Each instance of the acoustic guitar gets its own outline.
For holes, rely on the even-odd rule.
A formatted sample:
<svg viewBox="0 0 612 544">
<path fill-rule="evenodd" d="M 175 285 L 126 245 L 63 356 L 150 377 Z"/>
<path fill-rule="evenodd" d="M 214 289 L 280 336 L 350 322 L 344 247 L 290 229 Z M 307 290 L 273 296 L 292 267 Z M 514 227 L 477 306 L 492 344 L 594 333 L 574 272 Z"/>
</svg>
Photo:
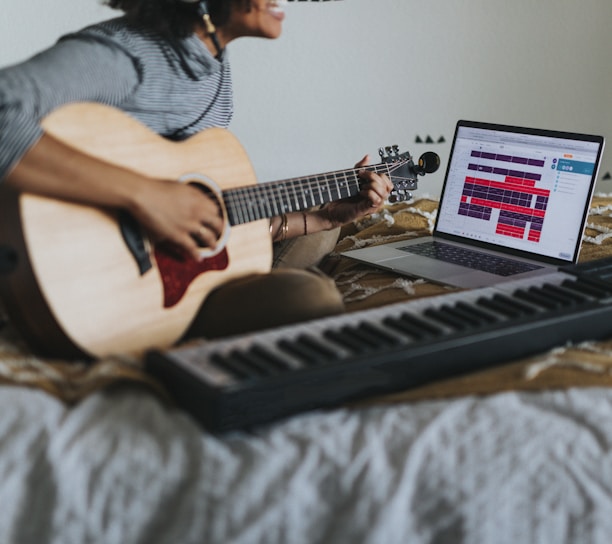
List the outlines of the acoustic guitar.
<svg viewBox="0 0 612 544">
<path fill-rule="evenodd" d="M 167 348 L 183 336 L 210 290 L 239 275 L 270 271 L 272 251 L 268 218 L 284 213 L 301 210 L 356 194 L 360 189 L 359 168 L 259 184 L 244 149 L 230 132 L 221 128 L 208 129 L 182 142 L 167 141 L 116 108 L 80 102 L 59 108 L 43 120 L 44 130 L 68 145 L 103 160 L 156 178 L 175 179 L 181 183 L 195 183 L 217 198 L 226 226 L 217 250 L 199 262 L 185 257 L 163 243 L 153 243 L 126 212 L 89 206 L 14 191 L 5 185 L 0 190 L 0 245 L 6 258 L 0 274 L 0 293 L 13 323 L 32 347 L 43 354 L 64 357 L 99 357 L 119 353 L 141 353 L 150 348 Z M 368 168 L 391 176 L 397 196 L 415 188 L 417 175 L 425 173 L 424 159 L 416 166 L 409 153 L 400 154 L 396 146 L 380 151 L 382 163 Z"/>
</svg>

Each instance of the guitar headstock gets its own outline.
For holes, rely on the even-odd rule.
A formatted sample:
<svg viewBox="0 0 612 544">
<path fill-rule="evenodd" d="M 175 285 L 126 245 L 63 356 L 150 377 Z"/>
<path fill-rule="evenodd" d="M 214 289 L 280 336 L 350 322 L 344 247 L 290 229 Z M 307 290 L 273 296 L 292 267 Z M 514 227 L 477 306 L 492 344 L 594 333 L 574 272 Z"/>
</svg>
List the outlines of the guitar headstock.
<svg viewBox="0 0 612 544">
<path fill-rule="evenodd" d="M 393 183 L 394 187 L 389 197 L 389 201 L 394 203 L 408 201 L 413 197 L 409 191 L 416 190 L 418 186 L 418 176 L 435 172 L 438 168 L 440 164 L 440 158 L 436 153 L 430 152 L 424 153 L 419 159 L 418 165 L 415 164 L 411 155 L 409 152 L 400 153 L 397 145 L 378 148 L 382 163 L 386 165 L 389 177 Z"/>
</svg>

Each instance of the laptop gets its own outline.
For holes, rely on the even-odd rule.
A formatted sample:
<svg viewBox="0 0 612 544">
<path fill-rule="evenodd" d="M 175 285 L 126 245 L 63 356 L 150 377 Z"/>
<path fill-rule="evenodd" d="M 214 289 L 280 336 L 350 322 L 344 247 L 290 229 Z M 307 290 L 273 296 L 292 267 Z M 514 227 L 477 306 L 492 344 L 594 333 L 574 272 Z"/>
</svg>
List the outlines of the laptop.
<svg viewBox="0 0 612 544">
<path fill-rule="evenodd" d="M 605 144 L 604 138 L 600 136 L 510 126 L 461 120 L 456 127 L 432 236 L 342 252 L 345 256 L 408 276 L 424 278 L 434 282 L 467 288 L 485 287 L 503 282 L 547 274 L 562 266 L 576 263 Z"/>
</svg>

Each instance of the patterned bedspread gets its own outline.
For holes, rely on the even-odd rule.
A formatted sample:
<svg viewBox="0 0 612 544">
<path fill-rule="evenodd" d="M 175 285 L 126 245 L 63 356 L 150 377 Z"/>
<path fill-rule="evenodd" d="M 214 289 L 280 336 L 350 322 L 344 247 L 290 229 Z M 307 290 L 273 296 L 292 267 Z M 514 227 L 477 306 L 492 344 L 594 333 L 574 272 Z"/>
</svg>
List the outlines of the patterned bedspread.
<svg viewBox="0 0 612 544">
<path fill-rule="evenodd" d="M 442 294 L 452 289 L 420 280 L 415 280 L 375 269 L 340 256 L 339 252 L 355 247 L 429 234 L 435 220 L 437 201 L 427 198 L 419 198 L 412 202 L 387 207 L 382 213 L 344 229 L 335 250 L 320 267 L 335 280 L 342 293 L 348 312 L 416 298 Z M 163 386 L 142 371 L 140 361 L 119 357 L 108 358 L 91 364 L 42 359 L 31 353 L 8 322 L 2 319 L 2 310 L 0 306 L 0 382 L 39 388 L 70 404 L 78 402 L 92 392 L 119 383 L 139 383 L 164 398 Z M 562 346 L 538 359 L 520 362 L 513 365 L 442 383 L 378 400 L 430 398 L 518 389 L 541 389 L 580 385 L 610 385 L 608 343 L 600 342 L 574 346 Z M 610 255 L 612 251 L 612 196 L 600 195 L 594 199 L 584 239 L 581 260 L 589 260 Z"/>
</svg>

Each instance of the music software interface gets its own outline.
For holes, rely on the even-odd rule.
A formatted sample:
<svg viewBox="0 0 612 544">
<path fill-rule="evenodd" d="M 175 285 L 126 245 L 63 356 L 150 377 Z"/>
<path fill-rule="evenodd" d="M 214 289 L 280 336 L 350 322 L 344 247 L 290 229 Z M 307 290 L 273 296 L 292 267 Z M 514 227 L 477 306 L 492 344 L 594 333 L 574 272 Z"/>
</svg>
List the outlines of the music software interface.
<svg viewBox="0 0 612 544">
<path fill-rule="evenodd" d="M 598 143 L 478 128 L 459 127 L 439 213 L 437 231 L 542 255 L 571 261 L 582 233 L 583 214 L 591 194 L 591 183 L 597 160 Z"/>
</svg>

